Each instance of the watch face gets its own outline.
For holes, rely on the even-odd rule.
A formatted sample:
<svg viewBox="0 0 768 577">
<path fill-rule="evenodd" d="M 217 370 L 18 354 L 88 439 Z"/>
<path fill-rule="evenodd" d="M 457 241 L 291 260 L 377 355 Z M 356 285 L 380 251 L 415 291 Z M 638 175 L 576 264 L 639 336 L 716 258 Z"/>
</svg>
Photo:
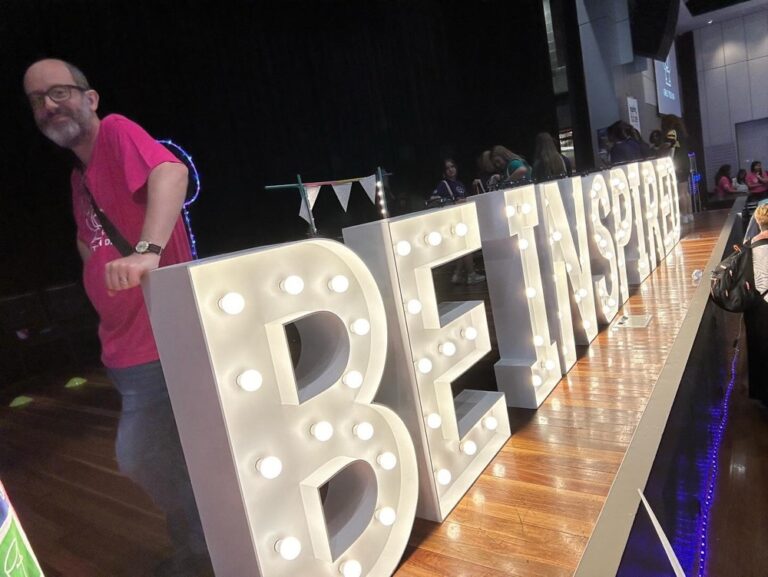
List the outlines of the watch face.
<svg viewBox="0 0 768 577">
<path fill-rule="evenodd" d="M 147 241 L 139 241 L 135 247 L 135 251 L 138 253 L 146 253 L 149 247 L 149 242 Z"/>
</svg>

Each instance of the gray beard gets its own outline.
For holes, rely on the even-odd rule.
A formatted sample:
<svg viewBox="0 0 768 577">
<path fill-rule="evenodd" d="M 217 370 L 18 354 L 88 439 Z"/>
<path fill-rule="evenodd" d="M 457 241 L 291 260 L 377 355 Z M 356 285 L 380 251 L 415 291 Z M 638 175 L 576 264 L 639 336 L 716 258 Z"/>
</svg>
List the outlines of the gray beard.
<svg viewBox="0 0 768 577">
<path fill-rule="evenodd" d="M 82 127 L 73 119 L 70 117 L 66 123 L 55 126 L 50 124 L 43 128 L 43 134 L 56 144 L 65 148 L 70 148 L 78 143 L 83 134 Z"/>
</svg>

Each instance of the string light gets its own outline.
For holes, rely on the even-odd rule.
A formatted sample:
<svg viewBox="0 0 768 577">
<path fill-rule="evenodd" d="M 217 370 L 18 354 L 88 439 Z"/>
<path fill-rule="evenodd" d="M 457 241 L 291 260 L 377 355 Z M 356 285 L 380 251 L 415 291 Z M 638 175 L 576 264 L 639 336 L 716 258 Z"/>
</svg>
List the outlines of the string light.
<svg viewBox="0 0 768 577">
<path fill-rule="evenodd" d="M 196 239 L 192 229 L 188 208 L 192 204 L 196 201 L 199 196 L 201 188 L 201 183 L 199 173 L 190 154 L 189 154 L 179 145 L 169 139 L 167 140 L 159 140 L 158 142 L 171 148 L 183 157 L 191 169 L 190 173 L 193 180 L 195 189 L 194 193 L 190 199 L 184 202 L 182 211 L 186 225 L 186 229 L 190 243 L 190 247 L 193 259 L 197 259 Z"/>
</svg>

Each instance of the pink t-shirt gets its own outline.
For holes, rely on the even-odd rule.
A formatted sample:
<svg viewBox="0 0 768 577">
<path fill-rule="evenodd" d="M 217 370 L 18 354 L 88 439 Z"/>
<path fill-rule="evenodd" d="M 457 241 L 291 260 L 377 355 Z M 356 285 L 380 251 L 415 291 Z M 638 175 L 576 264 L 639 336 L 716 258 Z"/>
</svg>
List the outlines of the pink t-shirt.
<svg viewBox="0 0 768 577">
<path fill-rule="evenodd" d="M 106 290 L 105 265 L 121 256 L 101 227 L 83 187 L 83 176 L 79 170 L 74 170 L 71 177 L 73 204 L 78 239 L 88 246 L 92 254 L 85 264 L 83 274 L 85 289 L 100 317 L 99 335 L 102 346 L 102 360 L 107 367 L 124 368 L 153 361 L 159 358 L 141 288 L 137 287 L 109 295 Z M 113 113 L 102 120 L 90 162 L 85 172 L 85 182 L 100 209 L 106 213 L 112 223 L 132 246 L 139 241 L 144 221 L 147 199 L 147 180 L 152 169 L 165 162 L 180 162 L 172 153 L 135 123 L 122 116 Z M 160 267 L 190 260 L 191 253 L 187 236 L 181 216 L 161 256 Z"/>
<path fill-rule="evenodd" d="M 752 172 L 748 172 L 745 181 L 749 188 L 749 193 L 760 193 L 768 191 L 768 184 L 764 184 L 759 182 L 757 173 Z"/>
<path fill-rule="evenodd" d="M 721 176 L 717 184 L 716 189 L 717 194 L 725 194 L 735 192 L 731 183 L 731 180 L 726 176 Z"/>
</svg>

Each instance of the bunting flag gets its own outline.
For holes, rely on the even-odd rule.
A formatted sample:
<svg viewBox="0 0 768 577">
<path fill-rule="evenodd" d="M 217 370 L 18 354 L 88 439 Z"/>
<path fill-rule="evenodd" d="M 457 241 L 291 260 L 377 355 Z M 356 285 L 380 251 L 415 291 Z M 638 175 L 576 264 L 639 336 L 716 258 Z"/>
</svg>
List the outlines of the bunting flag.
<svg viewBox="0 0 768 577">
<path fill-rule="evenodd" d="M 335 193 L 342 207 L 345 212 L 347 211 L 348 202 L 350 197 L 352 182 L 348 182 L 346 183 L 334 184 L 333 187 Z"/>
<path fill-rule="evenodd" d="M 376 174 L 370 176 L 359 179 L 361 185 L 370 199 L 372 203 L 376 203 Z"/>
<path fill-rule="evenodd" d="M 319 193 L 321 186 L 306 186 L 305 189 L 307 197 L 309 201 L 309 207 L 307 207 L 304 201 L 303 196 L 300 209 L 299 216 L 305 220 L 309 223 L 310 221 L 309 211 L 311 211 L 315 203 Z"/>
</svg>

